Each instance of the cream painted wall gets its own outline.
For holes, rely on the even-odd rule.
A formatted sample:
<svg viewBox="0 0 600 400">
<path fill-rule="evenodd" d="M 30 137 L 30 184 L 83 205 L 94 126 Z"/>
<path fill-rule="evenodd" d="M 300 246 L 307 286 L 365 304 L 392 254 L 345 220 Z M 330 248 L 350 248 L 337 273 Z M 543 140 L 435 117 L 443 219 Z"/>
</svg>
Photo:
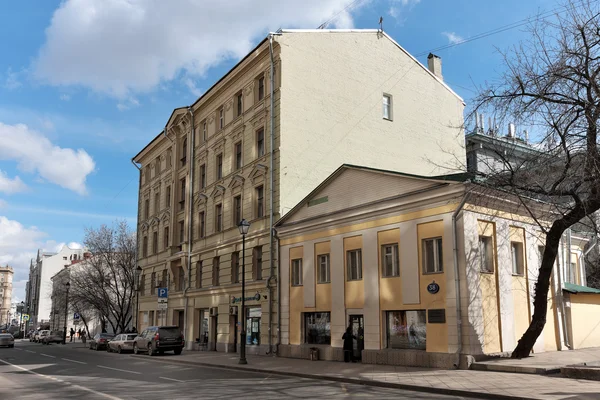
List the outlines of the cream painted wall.
<svg viewBox="0 0 600 400">
<path fill-rule="evenodd" d="M 344 162 L 417 174 L 440 174 L 444 172 L 438 165 L 456 167 L 456 160 L 465 163 L 464 141 L 460 127 L 462 123 L 463 102 L 459 99 L 388 38 L 373 32 L 323 32 L 285 33 L 275 38 L 281 47 L 282 76 L 281 93 L 281 139 L 280 154 L 281 168 L 280 197 L 282 214 L 289 210 Z M 382 96 L 384 92 L 393 95 L 393 121 L 382 119 Z M 431 148 L 427 155 L 415 149 Z"/>
<path fill-rule="evenodd" d="M 568 299 L 570 314 L 572 346 L 577 349 L 600 346 L 600 313 L 598 312 L 600 308 L 600 295 L 596 294 L 569 294 Z"/>
</svg>

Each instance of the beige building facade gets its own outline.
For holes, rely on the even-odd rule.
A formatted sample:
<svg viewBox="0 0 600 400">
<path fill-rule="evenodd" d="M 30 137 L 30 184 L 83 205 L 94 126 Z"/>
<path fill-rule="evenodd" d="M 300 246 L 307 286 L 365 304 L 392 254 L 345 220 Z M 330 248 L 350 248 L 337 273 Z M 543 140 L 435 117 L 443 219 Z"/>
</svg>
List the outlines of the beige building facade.
<svg viewBox="0 0 600 400">
<path fill-rule="evenodd" d="M 440 62 L 432 63 L 432 71 L 421 64 L 384 33 L 374 30 L 283 30 L 271 35 L 264 40 L 192 105 L 175 110 L 161 133 L 132 159 L 140 171 L 138 226 L 139 264 L 142 268 L 137 330 L 153 324 L 174 324 L 182 327 L 186 340 L 217 351 L 238 351 L 241 317 L 247 320 L 248 353 L 273 352 L 281 339 L 279 330 L 276 238 L 272 237 L 272 225 L 344 162 L 424 174 L 440 174 L 464 164 L 462 125 L 463 102 L 441 79 Z M 237 224 L 243 217 L 251 222 L 244 256 Z M 242 263 L 246 266 L 246 310 L 240 310 Z M 169 288 L 167 309 L 158 309 L 157 292 L 160 287 Z"/>
<path fill-rule="evenodd" d="M 340 168 L 277 223 L 281 280 L 282 343 L 278 353 L 283 356 L 308 358 L 311 348 L 320 349 L 320 359 L 343 360 L 343 333 L 348 326 L 363 341 L 354 341 L 354 353 L 365 363 L 451 368 L 468 365 L 469 356 L 511 352 L 530 323 L 533 307 L 533 291 L 544 243 L 544 235 L 533 219 L 506 196 L 499 200 L 495 194 L 468 183 L 464 174 L 427 177 L 346 165 Z M 583 252 L 588 240 L 572 233 L 570 240 L 561 244 L 548 299 L 548 322 L 534 349 L 535 353 L 600 345 L 596 329 L 585 322 L 585 312 L 592 316 L 599 311 L 600 291 L 583 286 Z"/>
<path fill-rule="evenodd" d="M 7 265 L 5 266 L 0 266 L 0 325 L 4 325 L 10 323 L 11 305 L 12 300 L 13 280 L 14 272 L 12 267 Z"/>
</svg>

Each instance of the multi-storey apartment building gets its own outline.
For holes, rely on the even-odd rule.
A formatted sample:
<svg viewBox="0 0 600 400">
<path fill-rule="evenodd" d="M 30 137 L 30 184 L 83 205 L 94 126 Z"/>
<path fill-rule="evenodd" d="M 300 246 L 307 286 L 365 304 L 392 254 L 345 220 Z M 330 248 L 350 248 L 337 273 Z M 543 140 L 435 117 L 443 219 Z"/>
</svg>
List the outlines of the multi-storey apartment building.
<svg viewBox="0 0 600 400">
<path fill-rule="evenodd" d="M 12 291 L 14 270 L 10 266 L 6 265 L 7 266 L 0 266 L 0 325 L 10 324 L 11 314 Z"/>
<path fill-rule="evenodd" d="M 163 131 L 132 159 L 140 169 L 138 225 L 139 263 L 143 270 L 139 294 L 138 329 L 155 324 L 176 324 L 183 328 L 188 343 L 198 340 L 216 351 L 237 351 L 242 316 L 246 318 L 248 352 L 270 352 L 279 341 L 276 237 L 272 225 L 344 162 L 427 175 L 444 173 L 464 163 L 462 124 L 464 103 L 441 79 L 441 59 L 430 54 L 427 69 L 385 33 L 375 30 L 282 30 L 266 38 L 192 105 L 174 110 Z M 251 222 L 244 255 L 237 224 L 243 218 Z M 157 304 L 157 287 L 169 287 L 168 309 L 164 312 Z M 241 265 L 246 264 L 246 310 L 239 310 L 241 292 Z"/>
</svg>

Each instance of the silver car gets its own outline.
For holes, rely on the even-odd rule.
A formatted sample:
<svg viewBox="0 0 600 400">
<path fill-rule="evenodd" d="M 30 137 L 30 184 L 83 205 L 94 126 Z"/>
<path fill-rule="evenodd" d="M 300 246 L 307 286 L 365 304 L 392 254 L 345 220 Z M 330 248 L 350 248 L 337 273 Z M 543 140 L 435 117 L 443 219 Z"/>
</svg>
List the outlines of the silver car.
<svg viewBox="0 0 600 400">
<path fill-rule="evenodd" d="M 0 333 L 0 346 L 6 346 L 10 348 L 13 348 L 14 346 L 14 338 L 12 334 L 8 333 Z"/>
<path fill-rule="evenodd" d="M 118 335 L 109 341 L 107 345 L 107 351 L 110 352 L 116 351 L 117 353 L 121 353 L 125 351 L 133 351 L 133 347 L 134 341 L 138 334 L 136 333 L 129 333 L 123 334 Z"/>
</svg>

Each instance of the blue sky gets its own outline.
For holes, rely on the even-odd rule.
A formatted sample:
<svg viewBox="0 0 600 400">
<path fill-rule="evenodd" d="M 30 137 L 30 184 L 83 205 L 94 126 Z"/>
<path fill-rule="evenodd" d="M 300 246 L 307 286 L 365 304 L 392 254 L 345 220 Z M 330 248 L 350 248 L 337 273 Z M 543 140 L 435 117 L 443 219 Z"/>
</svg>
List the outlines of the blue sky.
<svg viewBox="0 0 600 400">
<path fill-rule="evenodd" d="M 329 27 L 377 28 L 379 17 L 384 16 L 384 30 L 406 49 L 424 63 L 429 50 L 556 8 L 559 4 L 553 0 L 504 1 L 430 0 L 266 0 L 260 1 L 236 0 L 225 3 L 203 0 L 48 0 L 3 2 L 0 6 L 0 263 L 15 266 L 15 297 L 22 300 L 29 259 L 39 247 L 51 251 L 65 243 L 82 243 L 85 228 L 107 224 L 124 217 L 135 227 L 138 175 L 129 160 L 161 131 L 173 108 L 190 104 L 219 78 L 271 30 L 279 28 L 314 28 L 335 15 Z M 518 28 L 436 52 L 442 58 L 444 79 L 468 104 L 476 84 L 494 80 L 503 71 L 498 49 L 506 49 L 525 37 L 525 33 Z"/>
</svg>

